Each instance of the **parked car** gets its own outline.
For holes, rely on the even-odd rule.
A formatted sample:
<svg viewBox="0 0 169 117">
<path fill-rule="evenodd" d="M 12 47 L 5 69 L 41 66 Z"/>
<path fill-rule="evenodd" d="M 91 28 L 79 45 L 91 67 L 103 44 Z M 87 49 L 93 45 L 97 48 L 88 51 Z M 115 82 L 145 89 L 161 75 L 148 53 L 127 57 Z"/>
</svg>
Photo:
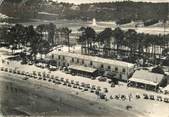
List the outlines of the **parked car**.
<svg viewBox="0 0 169 117">
<path fill-rule="evenodd" d="M 164 98 L 164 102 L 169 103 L 169 98 Z"/>
<path fill-rule="evenodd" d="M 106 82 L 107 78 L 107 77 L 100 76 L 99 78 L 98 76 L 98 80 L 104 82 Z"/>
<path fill-rule="evenodd" d="M 8 72 L 8 68 L 4 68 L 6 69 L 3 71 Z"/>
<path fill-rule="evenodd" d="M 1 67 L 1 71 L 4 71 L 4 67 Z"/>
<path fill-rule="evenodd" d="M 51 71 L 56 71 L 58 68 L 55 66 L 51 66 L 50 64 L 49 69 Z"/>
</svg>

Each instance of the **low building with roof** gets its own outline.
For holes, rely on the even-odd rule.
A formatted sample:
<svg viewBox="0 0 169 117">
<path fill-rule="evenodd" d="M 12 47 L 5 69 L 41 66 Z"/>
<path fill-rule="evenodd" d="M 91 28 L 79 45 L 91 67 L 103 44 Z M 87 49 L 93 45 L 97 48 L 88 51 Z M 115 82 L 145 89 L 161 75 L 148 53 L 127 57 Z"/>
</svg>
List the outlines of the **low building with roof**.
<svg viewBox="0 0 169 117">
<path fill-rule="evenodd" d="M 84 55 L 74 53 L 62 52 L 56 52 L 52 51 L 47 57 L 47 59 L 54 60 L 56 60 L 57 66 L 68 66 L 75 65 L 82 66 L 99 70 L 100 71 L 109 71 L 115 74 L 115 77 L 119 78 L 119 79 L 127 81 L 129 76 L 131 76 L 134 71 L 134 69 L 135 65 L 130 63 L 125 62 L 116 60 L 102 58 L 100 57 Z M 77 70 L 80 68 L 76 67 L 72 67 L 75 69 L 76 68 Z"/>
<path fill-rule="evenodd" d="M 154 73 L 150 71 L 146 70 L 141 70 L 143 69 L 135 71 L 133 75 L 129 80 L 128 82 L 128 86 L 131 86 L 141 88 L 148 90 L 158 91 L 159 87 L 163 87 L 167 85 L 167 78 L 168 76 L 164 74 Z"/>
</svg>

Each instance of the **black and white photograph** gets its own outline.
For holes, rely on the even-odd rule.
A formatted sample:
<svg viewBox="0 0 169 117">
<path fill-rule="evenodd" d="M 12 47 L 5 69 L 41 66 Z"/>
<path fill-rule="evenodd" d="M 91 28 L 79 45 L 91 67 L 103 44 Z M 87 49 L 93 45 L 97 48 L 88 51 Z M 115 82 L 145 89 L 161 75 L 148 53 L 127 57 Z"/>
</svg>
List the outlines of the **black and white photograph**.
<svg viewBox="0 0 169 117">
<path fill-rule="evenodd" d="M 96 117 L 169 117 L 169 0 L 0 0 L 0 117 Z"/>
</svg>

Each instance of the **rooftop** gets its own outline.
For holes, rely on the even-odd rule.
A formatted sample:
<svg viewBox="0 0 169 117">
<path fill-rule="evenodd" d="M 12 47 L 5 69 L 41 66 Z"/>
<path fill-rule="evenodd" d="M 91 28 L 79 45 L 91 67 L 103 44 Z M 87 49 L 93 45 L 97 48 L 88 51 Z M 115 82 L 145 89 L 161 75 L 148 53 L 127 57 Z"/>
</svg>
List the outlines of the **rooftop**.
<svg viewBox="0 0 169 117">
<path fill-rule="evenodd" d="M 153 73 L 149 71 L 145 70 L 139 70 L 135 71 L 135 72 L 132 77 L 133 78 L 131 78 L 128 80 L 141 83 L 153 85 L 157 85 L 163 80 L 164 76 L 163 74 Z"/>
<path fill-rule="evenodd" d="M 74 53 L 62 52 L 58 52 L 54 51 L 49 54 L 56 54 L 54 55 L 58 54 L 56 55 L 68 56 L 74 58 L 76 58 L 90 61 L 99 62 L 100 63 L 112 65 L 126 67 L 130 67 L 128 68 L 134 67 L 134 64 L 129 63 L 121 61 L 109 59 L 101 58 L 102 57 L 93 56 L 83 55 Z"/>
</svg>

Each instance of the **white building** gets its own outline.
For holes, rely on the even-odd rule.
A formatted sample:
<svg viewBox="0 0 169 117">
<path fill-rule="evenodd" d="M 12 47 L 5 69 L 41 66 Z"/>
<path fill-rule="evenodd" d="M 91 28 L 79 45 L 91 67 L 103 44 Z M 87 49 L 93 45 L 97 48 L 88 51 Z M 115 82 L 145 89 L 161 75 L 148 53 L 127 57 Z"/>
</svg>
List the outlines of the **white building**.
<svg viewBox="0 0 169 117">
<path fill-rule="evenodd" d="M 150 90 L 157 91 L 160 86 L 162 86 L 162 87 L 166 85 L 167 83 L 167 78 L 168 76 L 163 74 L 155 73 L 151 72 L 147 70 L 137 70 L 129 80 L 128 85 L 129 86 L 131 86 L 141 88 L 148 90 Z"/>
<path fill-rule="evenodd" d="M 116 78 L 127 81 L 129 76 L 131 76 L 134 71 L 134 67 L 135 65 L 130 63 L 114 60 L 102 58 L 94 56 L 83 55 L 79 54 L 72 53 L 60 52 L 52 52 L 46 57 L 50 60 L 56 60 L 57 64 L 57 66 L 69 66 L 74 65 L 83 66 L 87 68 L 94 68 L 100 70 L 109 71 L 116 74 Z"/>
</svg>

